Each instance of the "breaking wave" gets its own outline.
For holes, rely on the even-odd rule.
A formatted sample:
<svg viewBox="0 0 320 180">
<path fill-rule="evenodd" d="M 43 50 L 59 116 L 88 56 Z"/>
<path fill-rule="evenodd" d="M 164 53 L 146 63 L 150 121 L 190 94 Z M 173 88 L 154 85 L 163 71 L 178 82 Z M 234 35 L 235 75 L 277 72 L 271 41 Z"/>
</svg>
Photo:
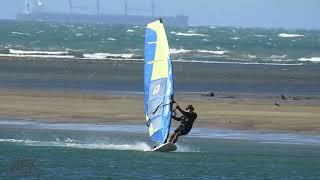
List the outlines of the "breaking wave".
<svg viewBox="0 0 320 180">
<path fill-rule="evenodd" d="M 295 34 L 281 33 L 277 35 L 280 37 L 289 38 L 298 37 L 302 37 L 305 35 Z"/>
<path fill-rule="evenodd" d="M 74 35 L 78 37 L 80 36 L 83 36 L 85 34 L 80 33 L 78 33 L 76 34 Z"/>
<path fill-rule="evenodd" d="M 233 40 L 239 40 L 241 38 L 237 37 L 233 37 L 229 39 Z"/>
<path fill-rule="evenodd" d="M 257 35 L 253 35 L 256 37 L 267 37 L 265 35 L 255 34 Z"/>
<path fill-rule="evenodd" d="M 21 35 L 30 36 L 32 35 L 28 33 L 16 32 L 11 32 L 11 34 Z"/>
<path fill-rule="evenodd" d="M 196 50 L 180 49 L 170 49 L 171 54 L 183 54 L 191 52 L 205 53 L 208 54 L 223 55 L 229 52 L 230 51 L 224 50 L 213 51 L 207 50 Z"/>
<path fill-rule="evenodd" d="M 130 29 L 129 29 L 125 32 L 136 32 L 134 30 Z"/>
<path fill-rule="evenodd" d="M 116 41 L 116 39 L 114 38 L 109 38 L 106 40 L 112 41 Z"/>
<path fill-rule="evenodd" d="M 228 61 L 205 61 L 193 60 L 177 59 L 178 60 L 173 60 L 174 62 L 189 63 L 195 63 L 212 64 L 231 64 L 248 65 L 263 65 L 280 66 L 299 66 L 304 64 L 302 63 L 282 63 L 276 62 L 278 63 L 272 62 L 246 62 Z"/>
<path fill-rule="evenodd" d="M 190 52 L 193 50 L 179 49 L 170 49 L 171 54 L 181 54 Z"/>
<path fill-rule="evenodd" d="M 320 63 L 320 57 L 312 57 L 310 58 L 300 58 L 299 61 L 307 61 L 316 63 Z"/>
<path fill-rule="evenodd" d="M 206 36 L 207 36 L 207 35 L 196 33 L 188 33 L 190 32 L 186 33 L 172 31 L 171 34 L 174 34 L 178 36 L 203 36 L 201 37 Z"/>
<path fill-rule="evenodd" d="M 75 58 L 75 56 L 69 55 L 47 55 L 31 54 L 0 54 L 1 57 L 24 57 L 39 58 L 56 58 L 60 59 L 58 58 L 65 59 L 71 59 Z"/>
<path fill-rule="evenodd" d="M 229 52 L 227 50 L 221 51 L 223 50 L 216 51 L 202 50 L 197 50 L 197 52 L 202 53 L 206 53 L 220 55 L 224 55 L 224 54 Z"/>
<path fill-rule="evenodd" d="M 68 54 L 68 52 L 62 51 L 29 51 L 19 50 L 13 49 L 9 49 L 9 53 L 14 54 L 36 54 L 51 55 L 59 55 Z"/>
<path fill-rule="evenodd" d="M 129 59 L 133 57 L 135 55 L 133 54 L 119 54 L 103 53 L 94 53 L 92 54 L 83 54 L 84 59 L 85 58 L 92 59 L 105 59 L 109 57 L 114 58 L 122 58 Z"/>
</svg>

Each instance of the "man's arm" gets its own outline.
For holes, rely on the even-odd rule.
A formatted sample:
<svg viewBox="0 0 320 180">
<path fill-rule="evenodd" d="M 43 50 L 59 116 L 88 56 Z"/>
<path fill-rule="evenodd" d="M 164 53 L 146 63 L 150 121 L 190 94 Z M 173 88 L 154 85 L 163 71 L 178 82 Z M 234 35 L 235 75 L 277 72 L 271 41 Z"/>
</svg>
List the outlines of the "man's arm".
<svg viewBox="0 0 320 180">
<path fill-rule="evenodd" d="M 181 118 L 179 117 L 175 117 L 177 116 L 172 115 L 172 118 L 177 121 L 181 121 Z"/>
<path fill-rule="evenodd" d="M 188 112 L 185 111 L 180 108 L 180 106 L 175 107 L 183 114 L 184 114 L 184 115 L 188 113 Z"/>
</svg>

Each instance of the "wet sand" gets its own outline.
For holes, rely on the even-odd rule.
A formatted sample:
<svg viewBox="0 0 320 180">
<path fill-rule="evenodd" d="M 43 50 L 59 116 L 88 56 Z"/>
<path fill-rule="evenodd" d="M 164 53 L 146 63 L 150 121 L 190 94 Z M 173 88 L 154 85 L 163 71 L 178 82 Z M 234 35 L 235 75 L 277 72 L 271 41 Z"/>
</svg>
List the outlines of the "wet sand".
<svg viewBox="0 0 320 180">
<path fill-rule="evenodd" d="M 21 119 L 31 119 L 37 121 L 54 122 L 70 122 L 106 124 L 110 123 L 117 124 L 144 124 L 144 102 L 142 93 L 91 92 L 52 90 L 28 90 L 6 89 L 0 89 L 0 116 L 5 117 L 11 117 Z M 260 97 L 248 94 L 229 95 L 223 94 L 219 94 L 214 97 L 209 97 L 203 96 L 199 93 L 177 93 L 176 99 L 182 108 L 189 104 L 194 104 L 198 117 L 194 127 L 236 129 L 282 131 L 289 131 L 313 133 L 320 134 L 320 104 L 319 100 L 282 100 L 278 98 L 269 96 Z M 275 105 L 276 102 L 281 106 Z"/>
</svg>

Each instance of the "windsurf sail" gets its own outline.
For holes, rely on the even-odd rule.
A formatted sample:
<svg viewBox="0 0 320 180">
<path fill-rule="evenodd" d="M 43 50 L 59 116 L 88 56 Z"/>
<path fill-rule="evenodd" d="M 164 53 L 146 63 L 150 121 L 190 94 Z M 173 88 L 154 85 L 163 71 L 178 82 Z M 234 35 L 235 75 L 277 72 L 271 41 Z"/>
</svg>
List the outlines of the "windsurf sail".
<svg viewBox="0 0 320 180">
<path fill-rule="evenodd" d="M 144 76 L 145 104 L 146 123 L 149 128 L 149 133 L 151 140 L 160 143 L 165 143 L 169 134 L 171 124 L 172 104 L 173 97 L 174 91 L 173 86 L 172 63 L 170 56 L 170 51 L 166 34 L 163 23 L 161 19 L 156 21 L 148 24 L 145 37 L 145 53 Z"/>
</svg>

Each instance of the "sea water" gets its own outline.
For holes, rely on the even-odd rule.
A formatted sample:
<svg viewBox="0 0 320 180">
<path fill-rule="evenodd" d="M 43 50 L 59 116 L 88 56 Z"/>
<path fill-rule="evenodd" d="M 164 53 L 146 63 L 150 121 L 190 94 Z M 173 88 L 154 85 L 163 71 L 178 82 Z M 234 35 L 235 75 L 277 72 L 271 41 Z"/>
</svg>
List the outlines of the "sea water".
<svg viewBox="0 0 320 180">
<path fill-rule="evenodd" d="M 166 27 L 174 67 L 175 91 L 209 91 L 253 93 L 262 93 L 317 96 L 320 88 L 320 66 L 319 61 L 320 53 L 320 31 L 252 28 L 226 27 L 186 27 L 182 28 Z M 145 26 L 114 26 L 98 24 L 78 24 L 33 22 L 0 21 L 0 88 L 16 88 L 89 90 L 98 91 L 134 91 L 143 92 L 143 67 Z"/>
<path fill-rule="evenodd" d="M 320 135 L 310 135 L 283 133 L 273 133 L 253 131 L 202 129 L 193 129 L 189 135 L 180 138 L 177 151 L 169 153 L 161 153 L 151 152 L 152 143 L 147 136 L 146 129 L 143 125 L 112 125 L 59 123 L 55 124 L 50 124 L 26 121 L 1 121 L 0 132 L 0 177 L 54 179 L 61 178 L 66 179 L 129 179 L 208 179 L 315 179 L 319 178 L 320 152 Z"/>
<path fill-rule="evenodd" d="M 293 65 L 316 64 L 320 63 L 320 45 L 319 41 L 320 37 L 320 31 L 314 30 L 265 29 L 261 28 L 223 27 L 209 28 L 211 27 L 186 27 L 182 28 L 166 27 L 169 42 L 172 56 L 175 61 L 195 63 L 257 64 L 272 65 Z M 61 58 L 72 59 L 76 58 L 83 59 L 103 59 L 134 60 L 143 61 L 144 51 L 144 42 L 145 26 L 116 26 L 97 24 L 74 24 L 58 23 L 36 22 L 27 22 L 5 21 L 0 21 L 1 28 L 0 33 L 0 56 L 6 57 L 28 57 Z"/>
</svg>

